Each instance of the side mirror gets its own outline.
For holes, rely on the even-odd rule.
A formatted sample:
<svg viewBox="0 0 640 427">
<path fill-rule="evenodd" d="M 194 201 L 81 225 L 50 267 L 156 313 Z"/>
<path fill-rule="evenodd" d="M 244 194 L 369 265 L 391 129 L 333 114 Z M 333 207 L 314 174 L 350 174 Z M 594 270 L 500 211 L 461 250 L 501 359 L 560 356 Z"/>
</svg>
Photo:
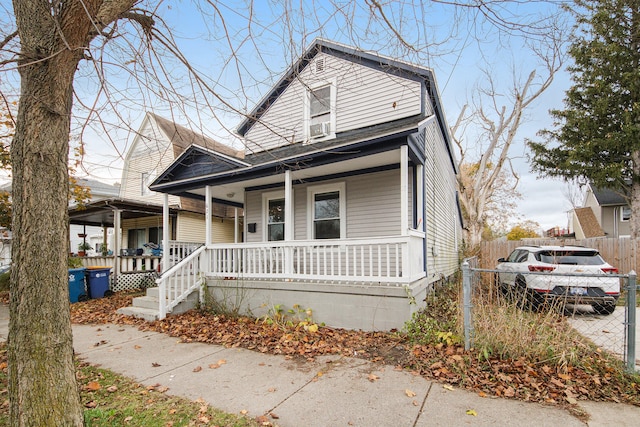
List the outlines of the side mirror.
<svg viewBox="0 0 640 427">
<path fill-rule="evenodd" d="M 498 259 L 497 262 L 500 263 L 506 262 L 506 259 L 502 257 Z"/>
</svg>

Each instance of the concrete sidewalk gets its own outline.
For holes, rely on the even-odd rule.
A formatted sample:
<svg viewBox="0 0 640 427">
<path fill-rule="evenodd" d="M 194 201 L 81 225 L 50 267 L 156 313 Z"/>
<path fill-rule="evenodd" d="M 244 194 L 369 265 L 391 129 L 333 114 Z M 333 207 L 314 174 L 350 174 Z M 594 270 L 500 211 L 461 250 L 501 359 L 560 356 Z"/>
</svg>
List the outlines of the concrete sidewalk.
<svg viewBox="0 0 640 427">
<path fill-rule="evenodd" d="M 314 362 L 302 362 L 238 348 L 231 349 L 220 346 L 197 343 L 180 343 L 178 339 L 154 332 L 144 332 L 130 326 L 108 324 L 103 325 L 73 325 L 74 347 L 79 357 L 88 362 L 127 376 L 145 385 L 162 385 L 169 388 L 167 393 L 192 399 L 202 399 L 213 406 L 231 413 L 246 411 L 252 416 L 267 414 L 273 423 L 283 427 L 312 426 L 481 426 L 511 425 L 524 426 L 637 426 L 640 419 L 640 408 L 627 405 L 592 402 L 580 404 L 592 417 L 586 425 L 560 408 L 505 399 L 483 398 L 474 393 L 446 387 L 441 384 L 387 366 L 349 357 L 333 356 L 318 357 Z M 3 305 L 0 309 L 0 339 L 6 339 L 9 311 Z M 468 415 L 466 410 L 473 410 L 477 415 Z"/>
</svg>

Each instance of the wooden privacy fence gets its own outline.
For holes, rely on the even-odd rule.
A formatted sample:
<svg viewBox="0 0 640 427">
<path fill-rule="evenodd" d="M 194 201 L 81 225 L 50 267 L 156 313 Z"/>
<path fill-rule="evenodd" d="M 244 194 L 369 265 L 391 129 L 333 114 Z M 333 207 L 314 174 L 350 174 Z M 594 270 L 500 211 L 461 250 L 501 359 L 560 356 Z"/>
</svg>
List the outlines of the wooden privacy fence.
<svg viewBox="0 0 640 427">
<path fill-rule="evenodd" d="M 498 258 L 507 257 L 516 247 L 526 245 L 562 245 L 566 246 L 571 245 L 583 246 L 597 249 L 607 262 L 618 269 L 621 274 L 626 274 L 632 270 L 638 273 L 640 270 L 640 264 L 638 258 L 640 251 L 640 239 L 620 238 L 592 238 L 579 240 L 573 239 L 529 239 L 518 241 L 490 241 L 481 243 L 480 256 L 480 268 L 492 269 L 496 267 Z"/>
</svg>

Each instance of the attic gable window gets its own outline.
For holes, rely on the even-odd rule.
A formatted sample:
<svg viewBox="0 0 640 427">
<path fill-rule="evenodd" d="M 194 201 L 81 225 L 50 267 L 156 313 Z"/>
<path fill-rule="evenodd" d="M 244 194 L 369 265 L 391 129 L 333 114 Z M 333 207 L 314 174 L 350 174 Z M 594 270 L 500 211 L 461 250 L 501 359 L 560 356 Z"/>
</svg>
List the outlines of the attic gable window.
<svg viewBox="0 0 640 427">
<path fill-rule="evenodd" d="M 148 172 L 143 172 L 141 178 L 141 195 L 144 196 L 152 194 L 148 187 L 151 181 L 151 174 Z"/>
<path fill-rule="evenodd" d="M 309 139 L 315 139 L 330 136 L 334 131 L 335 121 L 333 107 L 335 104 L 335 85 L 328 84 L 320 87 L 312 88 L 308 89 L 308 108 L 307 112 L 308 122 L 308 135 Z"/>
</svg>

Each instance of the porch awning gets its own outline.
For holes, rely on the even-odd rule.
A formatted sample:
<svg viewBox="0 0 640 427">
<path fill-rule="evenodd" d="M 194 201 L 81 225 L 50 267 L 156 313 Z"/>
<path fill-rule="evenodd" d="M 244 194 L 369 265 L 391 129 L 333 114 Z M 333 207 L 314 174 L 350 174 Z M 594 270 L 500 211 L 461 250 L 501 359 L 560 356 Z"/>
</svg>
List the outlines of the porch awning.
<svg viewBox="0 0 640 427">
<path fill-rule="evenodd" d="M 414 116 L 401 121 L 392 122 L 340 134 L 333 140 L 319 142 L 312 144 L 293 144 L 263 152 L 247 155 L 243 160 L 226 158 L 206 151 L 193 144 L 165 170 L 150 186 L 150 190 L 190 198 L 203 199 L 205 186 L 215 186 L 212 195 L 214 202 L 233 205 L 238 195 L 249 189 L 268 188 L 283 184 L 281 176 L 287 169 L 295 171 L 295 180 L 313 181 L 317 179 L 325 179 L 329 176 L 339 176 L 355 170 L 366 170 L 398 167 L 399 156 L 389 154 L 401 146 L 409 144 L 410 148 L 410 157 L 414 162 L 421 163 L 420 150 L 410 144 L 411 137 L 421 130 L 422 117 Z"/>
<path fill-rule="evenodd" d="M 82 207 L 69 207 L 69 220 L 70 224 L 86 225 L 108 227 L 114 227 L 114 211 L 119 209 L 121 218 L 124 220 L 158 215 L 162 216 L 163 208 L 161 204 L 153 204 L 117 198 L 111 198 L 92 202 Z M 174 216 L 177 215 L 178 209 L 170 208 L 170 215 Z"/>
</svg>

